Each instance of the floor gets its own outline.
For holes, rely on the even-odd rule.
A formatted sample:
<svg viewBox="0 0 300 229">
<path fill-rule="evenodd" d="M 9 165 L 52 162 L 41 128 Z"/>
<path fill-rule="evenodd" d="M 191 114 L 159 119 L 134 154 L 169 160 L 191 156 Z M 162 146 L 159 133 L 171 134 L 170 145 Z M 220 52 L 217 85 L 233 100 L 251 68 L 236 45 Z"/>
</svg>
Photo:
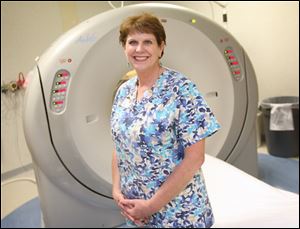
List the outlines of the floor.
<svg viewBox="0 0 300 229">
<path fill-rule="evenodd" d="M 25 203 L 30 200 L 38 196 L 38 192 L 36 187 L 34 174 L 32 170 L 20 174 L 16 176 L 8 181 L 2 182 L 1 187 L 1 219 L 2 219 L 13 211 L 17 208 Z M 264 145 L 258 148 L 258 152 L 268 154 L 267 147 Z"/>
<path fill-rule="evenodd" d="M 2 219 L 7 215 L 9 214 L 17 208 L 33 198 L 38 196 L 38 193 L 37 188 L 35 182 L 35 177 L 32 169 L 31 171 L 26 171 L 12 178 L 7 181 L 1 182 L 1 219 Z"/>
</svg>

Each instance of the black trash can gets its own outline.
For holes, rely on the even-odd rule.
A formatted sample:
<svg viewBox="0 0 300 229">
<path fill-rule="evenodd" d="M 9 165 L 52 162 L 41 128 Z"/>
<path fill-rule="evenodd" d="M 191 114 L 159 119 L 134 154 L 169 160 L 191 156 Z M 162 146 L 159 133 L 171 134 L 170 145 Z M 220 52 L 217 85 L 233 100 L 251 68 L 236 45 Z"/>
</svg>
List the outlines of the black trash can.
<svg viewBox="0 0 300 229">
<path fill-rule="evenodd" d="M 275 97 L 264 99 L 260 105 L 260 109 L 263 114 L 263 122 L 265 138 L 268 151 L 271 155 L 282 157 L 299 157 L 299 97 L 295 96 L 282 96 L 280 97 Z M 276 114 L 276 109 L 281 109 L 284 115 L 282 115 L 279 113 Z M 277 128 L 276 123 L 274 125 L 274 120 L 278 123 L 284 127 Z M 270 115 L 274 115 L 272 119 Z"/>
</svg>

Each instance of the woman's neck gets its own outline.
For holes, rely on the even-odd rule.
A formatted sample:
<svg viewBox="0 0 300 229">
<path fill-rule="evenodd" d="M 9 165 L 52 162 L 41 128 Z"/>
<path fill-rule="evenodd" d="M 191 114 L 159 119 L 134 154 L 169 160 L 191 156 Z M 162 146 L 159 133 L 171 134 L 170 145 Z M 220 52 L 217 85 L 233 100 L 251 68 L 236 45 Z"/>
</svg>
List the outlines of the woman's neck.
<svg viewBox="0 0 300 229">
<path fill-rule="evenodd" d="M 159 77 L 163 70 L 163 68 L 159 65 L 155 66 L 153 68 L 142 71 L 140 71 L 136 70 L 138 77 L 138 84 L 139 88 L 151 88 L 155 82 Z"/>
</svg>

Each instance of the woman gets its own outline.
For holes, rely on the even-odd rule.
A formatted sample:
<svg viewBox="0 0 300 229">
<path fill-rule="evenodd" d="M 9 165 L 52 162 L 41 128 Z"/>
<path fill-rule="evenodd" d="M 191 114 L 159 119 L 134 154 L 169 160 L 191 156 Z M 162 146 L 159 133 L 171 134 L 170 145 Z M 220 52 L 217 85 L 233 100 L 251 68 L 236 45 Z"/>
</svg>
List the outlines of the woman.
<svg viewBox="0 0 300 229">
<path fill-rule="evenodd" d="M 119 206 L 129 225 L 143 225 L 149 227 L 211 227 L 214 221 L 213 215 L 201 169 L 204 159 L 205 138 L 213 134 L 219 129 L 219 125 L 210 109 L 194 84 L 179 72 L 161 66 L 159 60 L 163 56 L 166 39 L 164 28 L 158 19 L 150 14 L 145 14 L 129 17 L 121 24 L 119 40 L 123 47 L 128 60 L 135 70 L 137 75 L 122 85 L 117 92 L 112 109 L 111 120 L 112 133 L 115 145 L 112 162 L 113 186 L 113 197 Z"/>
</svg>

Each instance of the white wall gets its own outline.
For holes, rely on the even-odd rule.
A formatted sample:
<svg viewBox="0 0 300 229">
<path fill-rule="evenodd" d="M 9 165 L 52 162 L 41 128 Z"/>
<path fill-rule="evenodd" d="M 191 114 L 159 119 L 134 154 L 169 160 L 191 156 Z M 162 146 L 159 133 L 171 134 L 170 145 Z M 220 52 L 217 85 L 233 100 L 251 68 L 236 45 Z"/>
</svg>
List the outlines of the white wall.
<svg viewBox="0 0 300 229">
<path fill-rule="evenodd" d="M 275 96 L 290 95 L 299 96 L 299 2 L 234 2 L 228 6 L 230 24 L 229 30 L 240 42 L 247 52 L 253 64 L 257 77 L 259 93 L 259 101 L 265 98 Z"/>
<path fill-rule="evenodd" d="M 58 35 L 62 33 L 62 26 L 60 13 L 56 2 L 1 2 L 1 84 L 6 83 L 17 79 L 19 71 L 25 74 L 34 67 L 34 58 L 39 55 L 56 39 Z M 5 95 L 1 93 L 1 174 L 31 163 L 31 158 L 24 139 L 22 124 L 22 104 L 24 92 L 18 90 L 18 93 L 8 93 Z"/>
<path fill-rule="evenodd" d="M 284 95 L 299 95 L 299 2 L 222 2 L 227 3 L 228 23 L 224 24 L 222 20 L 223 9 L 214 2 L 186 2 L 168 2 L 189 7 L 227 28 L 230 33 L 234 35 L 247 52 L 253 64 L 257 76 L 259 91 L 259 100 L 268 97 Z M 33 67 L 35 57 L 40 55 L 65 31 L 82 21 L 97 14 L 112 9 L 108 2 L 58 2 L 54 1 L 46 2 L 10 2 L 1 2 L 1 82 L 6 83 L 16 79 L 19 72 L 28 73 Z M 1 174 L 18 168 L 31 162 L 31 158 L 24 140 L 21 118 L 22 109 L 19 105 L 23 98 L 22 93 L 1 95 Z M 137 2 L 125 2 L 125 5 L 139 3 Z M 116 6 L 121 5 L 119 1 L 114 3 Z"/>
</svg>

